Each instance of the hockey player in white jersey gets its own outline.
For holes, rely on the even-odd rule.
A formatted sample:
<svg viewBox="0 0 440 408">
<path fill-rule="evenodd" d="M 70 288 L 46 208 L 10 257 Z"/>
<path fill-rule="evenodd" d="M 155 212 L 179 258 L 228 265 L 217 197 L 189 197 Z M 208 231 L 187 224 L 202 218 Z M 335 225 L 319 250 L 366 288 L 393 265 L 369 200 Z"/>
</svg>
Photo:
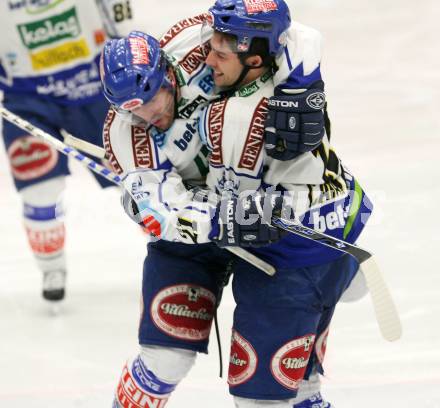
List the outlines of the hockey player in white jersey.
<svg viewBox="0 0 440 408">
<path fill-rule="evenodd" d="M 4 107 L 54 136 L 61 138 L 61 128 L 80 138 L 102 145 L 101 131 L 108 105 L 101 93 L 98 64 L 99 54 L 110 30 L 110 35 L 116 35 L 126 21 L 130 19 L 129 1 L 105 0 L 55 0 L 37 1 L 5 0 L 0 2 L 0 22 L 3 30 L 0 39 L 0 89 L 4 95 L 3 102 Z M 48 145 L 4 120 L 3 127 L 3 136 L 15 185 L 22 198 L 24 223 L 31 249 L 43 274 L 43 297 L 51 302 L 63 299 L 65 293 L 66 263 L 64 251 L 65 229 L 62 214 L 63 210 L 59 201 L 65 186 L 65 177 L 68 173 L 67 159 Z M 98 181 L 103 187 L 110 184 L 99 177 Z"/>
<path fill-rule="evenodd" d="M 111 64 L 111 48 L 104 57 L 103 68 L 105 90 L 109 99 L 130 116 L 145 121 L 125 132 L 126 126 L 113 112 L 109 115 L 104 135 L 115 169 L 126 176 L 125 183 L 134 201 L 128 201 L 127 211 L 163 241 L 150 245 L 144 271 L 143 300 L 144 307 L 139 338 L 142 349 L 140 356 L 126 366 L 118 386 L 116 406 L 143 406 L 164 405 L 170 393 L 192 364 L 195 354 L 188 351 L 204 351 L 216 296 L 216 283 L 205 275 L 203 283 L 191 279 L 202 272 L 200 264 L 207 261 L 214 264 L 222 257 L 207 244 L 212 239 L 219 245 L 260 246 L 279 239 L 277 231 L 261 221 L 250 227 L 223 221 L 222 216 L 211 219 L 207 214 L 219 206 L 207 204 L 203 194 L 196 193 L 202 200 L 191 201 L 193 194 L 185 192 L 180 176 L 173 170 L 193 165 L 193 144 L 199 144 L 194 131 L 200 130 L 210 148 L 208 184 L 212 191 L 220 193 L 226 188 L 233 190 L 226 207 L 235 211 L 238 200 L 234 197 L 245 189 L 260 190 L 260 195 L 247 202 L 253 210 L 258 209 L 263 194 L 262 181 L 273 186 L 292 187 L 291 191 L 307 191 L 307 202 L 296 203 L 295 212 L 310 210 L 309 219 L 324 220 L 321 226 L 326 231 L 325 219 L 332 220 L 331 228 L 335 234 L 345 233 L 347 239 L 354 240 L 362 227 L 359 218 L 365 204 L 363 193 L 356 211 L 350 210 L 350 224 L 341 216 L 336 224 L 340 204 L 353 209 L 348 192 L 352 178 L 346 174 L 328 144 L 318 152 L 285 164 L 264 159 L 263 140 L 265 111 L 262 102 L 274 89 L 268 66 L 252 56 L 255 51 L 240 43 L 244 58 L 253 68 L 236 84 L 241 68 L 231 82 L 220 82 L 230 73 L 215 58 L 237 56 L 238 47 L 228 51 L 230 41 L 223 42 L 217 33 L 211 41 L 207 62 L 214 67 L 214 78 L 219 85 L 237 86 L 237 94 L 211 104 L 204 112 L 201 120 L 184 125 L 176 123 L 168 134 L 155 133 L 149 140 L 145 122 L 166 128 L 165 112 L 170 106 L 170 97 L 163 94 L 174 82 L 175 69 L 157 76 L 153 74 L 163 66 L 150 37 L 134 33 L 132 40 L 120 45 L 118 56 Z M 317 395 L 294 400 L 304 374 L 308 376 L 316 366 L 320 371 L 328 328 L 335 303 L 358 267 L 352 260 L 308 242 L 287 238 L 258 252 L 279 267 L 276 277 L 268 278 L 240 262 L 235 263 L 234 291 L 238 304 L 234 325 L 229 381 L 237 406 L 311 407 L 313 403 L 328 406 Z M 271 49 L 266 54 L 275 55 L 282 47 L 277 42 L 282 31 L 274 29 L 248 37 L 250 47 L 254 36 L 268 39 Z M 288 16 L 284 2 L 266 2 L 268 19 L 259 22 L 259 27 L 267 27 L 273 14 Z M 213 13 L 226 3 L 231 11 L 235 3 L 251 8 L 254 19 L 261 16 L 261 2 L 238 2 L 216 2 Z M 195 246 L 197 254 L 175 242 L 167 244 L 166 239 L 173 241 L 206 243 Z M 137 78 L 141 71 L 132 66 L 133 60 L 155 72 Z M 299 106 L 294 117 L 308 113 L 299 96 L 294 104 Z M 173 169 L 171 157 L 182 160 Z M 322 95 L 306 94 L 322 102 Z M 131 51 L 127 57 L 122 50 L 123 45 Z M 337 201 L 334 213 L 328 208 Z M 176 272 L 185 283 L 176 281 Z M 197 77 L 187 82 L 198 84 Z M 274 33 L 274 42 L 268 33 Z M 220 24 L 214 20 L 215 29 Z M 127 72 L 131 78 L 123 78 Z"/>
</svg>

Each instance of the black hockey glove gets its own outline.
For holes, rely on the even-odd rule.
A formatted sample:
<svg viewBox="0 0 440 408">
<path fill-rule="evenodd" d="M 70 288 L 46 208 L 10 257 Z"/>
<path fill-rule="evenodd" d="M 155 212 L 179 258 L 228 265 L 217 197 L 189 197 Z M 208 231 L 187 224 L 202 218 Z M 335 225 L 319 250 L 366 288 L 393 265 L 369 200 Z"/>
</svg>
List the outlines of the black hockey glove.
<svg viewBox="0 0 440 408">
<path fill-rule="evenodd" d="M 281 239 L 286 233 L 271 225 L 271 221 L 272 215 L 280 215 L 282 207 L 282 197 L 268 194 L 264 195 L 257 193 L 243 197 L 235 198 L 229 192 L 225 192 L 217 206 L 217 214 L 213 221 L 213 227 L 210 238 L 220 247 L 232 246 L 249 247 L 259 247 L 268 245 Z"/>
<path fill-rule="evenodd" d="M 325 133 L 324 109 L 325 103 L 324 84 L 321 80 L 313 84 L 310 89 L 305 90 L 283 89 L 275 89 L 275 96 L 269 98 L 268 109 L 268 113 L 265 124 L 265 146 L 268 156 L 278 160 L 284 161 L 292 159 L 305 152 L 309 152 L 319 146 Z M 300 93 L 291 93 L 301 91 Z"/>
</svg>

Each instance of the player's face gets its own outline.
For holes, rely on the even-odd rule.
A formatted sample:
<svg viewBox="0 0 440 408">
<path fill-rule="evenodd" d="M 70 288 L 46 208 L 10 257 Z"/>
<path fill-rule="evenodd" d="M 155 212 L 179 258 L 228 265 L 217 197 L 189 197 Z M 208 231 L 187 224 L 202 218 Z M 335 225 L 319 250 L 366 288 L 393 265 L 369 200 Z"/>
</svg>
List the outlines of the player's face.
<svg viewBox="0 0 440 408">
<path fill-rule="evenodd" d="M 148 102 L 139 107 L 132 110 L 133 114 L 141 118 L 146 122 L 151 124 L 161 130 L 167 130 L 172 125 L 174 118 L 174 97 L 171 91 L 165 88 L 160 88 L 160 89 L 151 101 Z"/>
<path fill-rule="evenodd" d="M 215 32 L 210 40 L 211 50 L 206 59 L 206 63 L 213 69 L 214 81 L 216 86 L 221 87 L 230 87 L 237 81 L 242 71 L 243 67 L 236 53 L 232 49 L 229 43 L 221 33 Z"/>
</svg>

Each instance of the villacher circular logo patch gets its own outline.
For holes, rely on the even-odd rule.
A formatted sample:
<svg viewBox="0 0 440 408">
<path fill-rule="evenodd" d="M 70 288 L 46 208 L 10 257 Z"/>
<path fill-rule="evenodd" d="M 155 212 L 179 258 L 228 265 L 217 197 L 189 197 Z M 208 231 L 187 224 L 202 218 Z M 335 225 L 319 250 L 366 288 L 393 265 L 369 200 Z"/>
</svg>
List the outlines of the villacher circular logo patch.
<svg viewBox="0 0 440 408">
<path fill-rule="evenodd" d="M 296 390 L 304 376 L 305 372 L 313 347 L 315 335 L 308 335 L 292 340 L 287 343 L 278 350 L 272 358 L 271 363 L 271 371 L 274 378 L 281 384 L 287 388 L 292 390 Z"/>
<path fill-rule="evenodd" d="M 230 358 L 228 378 L 228 384 L 231 386 L 235 386 L 247 382 L 255 373 L 257 367 L 258 361 L 257 355 L 252 345 L 233 329 L 232 333 Z"/>
<path fill-rule="evenodd" d="M 58 153 L 56 150 L 45 143 L 31 136 L 26 136 L 18 139 L 13 142 L 8 149 L 8 155 L 10 160 L 12 172 L 15 178 L 19 180 L 31 180 L 43 176 L 51 171 L 55 166 L 58 160 Z"/>
<path fill-rule="evenodd" d="M 162 289 L 154 298 L 151 305 L 150 312 L 152 320 L 159 329 L 172 337 L 192 341 L 200 341 L 208 338 L 214 314 L 216 300 L 215 296 L 211 291 L 199 286 L 187 284 L 181 284 Z"/>
</svg>

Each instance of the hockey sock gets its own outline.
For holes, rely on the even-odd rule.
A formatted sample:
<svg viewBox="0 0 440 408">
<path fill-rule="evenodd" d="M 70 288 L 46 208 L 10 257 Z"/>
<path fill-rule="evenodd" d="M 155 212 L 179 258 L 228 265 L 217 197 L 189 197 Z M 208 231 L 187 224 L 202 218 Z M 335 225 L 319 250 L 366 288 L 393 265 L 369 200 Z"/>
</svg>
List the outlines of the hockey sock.
<svg viewBox="0 0 440 408">
<path fill-rule="evenodd" d="M 185 377 L 194 363 L 196 356 L 196 352 L 181 349 L 158 346 L 142 346 L 140 354 L 134 360 L 127 362 L 123 369 L 123 372 L 118 385 L 114 404 L 114 408 L 163 408 L 174 390 L 179 382 Z"/>
<path fill-rule="evenodd" d="M 64 252 L 65 234 L 65 228 L 64 223 L 60 215 L 62 215 L 61 206 L 57 203 L 64 187 L 64 179 L 60 177 L 51 180 L 33 185 L 22 190 L 24 224 L 30 246 L 39 268 L 43 273 L 43 296 L 50 300 L 60 300 L 64 295 L 64 285 L 66 269 L 66 261 Z"/>
</svg>

